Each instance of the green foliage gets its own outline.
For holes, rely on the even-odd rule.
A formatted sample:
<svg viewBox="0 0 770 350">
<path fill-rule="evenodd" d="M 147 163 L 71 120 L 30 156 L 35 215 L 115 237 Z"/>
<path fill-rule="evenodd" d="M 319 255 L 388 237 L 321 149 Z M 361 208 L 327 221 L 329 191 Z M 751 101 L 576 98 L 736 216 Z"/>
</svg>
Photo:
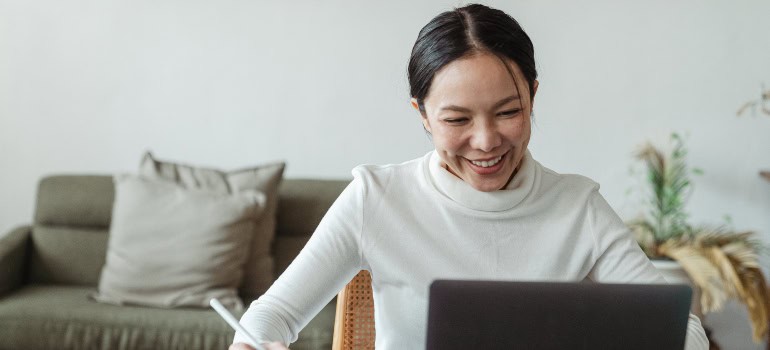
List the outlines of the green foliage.
<svg viewBox="0 0 770 350">
<path fill-rule="evenodd" d="M 675 132 L 670 136 L 674 147 L 667 158 L 657 149 L 649 144 L 636 156 L 646 164 L 647 180 L 650 186 L 649 201 L 649 208 L 647 220 L 651 228 L 656 242 L 661 242 L 673 238 L 677 238 L 691 233 L 693 229 L 687 224 L 688 215 L 685 210 L 685 204 L 692 190 L 692 183 L 689 177 L 691 172 L 688 168 L 686 163 L 687 151 L 684 144 L 684 140 Z"/>
<path fill-rule="evenodd" d="M 703 174 L 702 169 L 689 169 L 686 160 L 688 154 L 683 137 L 674 132 L 669 139 L 672 145 L 670 153 L 666 155 L 657 148 L 648 143 L 635 155 L 645 166 L 645 180 L 648 185 L 645 202 L 648 208 L 643 217 L 629 224 L 634 231 L 640 244 L 647 254 L 651 256 L 658 256 L 657 247 L 667 240 L 692 236 L 694 232 L 693 228 L 688 224 L 688 216 L 685 207 L 693 188 L 690 178 L 691 174 Z"/>
</svg>

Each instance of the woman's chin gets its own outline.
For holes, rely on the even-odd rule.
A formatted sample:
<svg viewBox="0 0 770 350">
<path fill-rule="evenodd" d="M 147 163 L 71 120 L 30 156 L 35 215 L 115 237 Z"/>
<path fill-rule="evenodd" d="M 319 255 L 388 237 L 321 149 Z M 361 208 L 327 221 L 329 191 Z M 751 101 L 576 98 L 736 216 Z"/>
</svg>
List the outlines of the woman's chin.
<svg viewBox="0 0 770 350">
<path fill-rule="evenodd" d="M 507 179 L 472 179 L 471 181 L 467 181 L 471 187 L 479 191 L 486 192 L 490 192 L 502 189 L 507 185 Z"/>
</svg>

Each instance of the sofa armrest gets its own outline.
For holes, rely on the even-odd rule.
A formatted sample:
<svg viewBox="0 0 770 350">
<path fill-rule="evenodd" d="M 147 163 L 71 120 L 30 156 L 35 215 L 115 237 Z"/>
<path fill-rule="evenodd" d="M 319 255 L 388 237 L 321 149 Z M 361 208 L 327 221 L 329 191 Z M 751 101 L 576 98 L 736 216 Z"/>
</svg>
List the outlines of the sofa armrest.
<svg viewBox="0 0 770 350">
<path fill-rule="evenodd" d="M 0 236 L 0 296 L 19 287 L 22 283 L 24 276 L 26 259 L 31 233 L 31 226 L 22 226 L 11 231 L 4 235 Z"/>
</svg>

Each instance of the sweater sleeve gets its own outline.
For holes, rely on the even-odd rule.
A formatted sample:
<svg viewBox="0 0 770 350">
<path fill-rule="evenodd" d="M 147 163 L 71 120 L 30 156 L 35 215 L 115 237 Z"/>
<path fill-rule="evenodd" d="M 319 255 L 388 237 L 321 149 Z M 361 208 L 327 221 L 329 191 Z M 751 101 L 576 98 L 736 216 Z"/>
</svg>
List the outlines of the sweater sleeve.
<svg viewBox="0 0 770 350">
<path fill-rule="evenodd" d="M 595 263 L 589 274 L 589 278 L 597 282 L 612 283 L 667 283 L 659 271 L 655 268 L 641 249 L 628 228 L 599 193 L 595 188 L 589 200 L 586 214 L 588 222 L 595 238 Z M 707 350 L 709 345 L 705 332 L 698 317 L 690 313 L 688 323 L 685 350 Z"/>
<path fill-rule="evenodd" d="M 361 237 L 363 218 L 363 207 L 364 187 L 361 179 L 357 176 L 332 205 L 305 246 L 286 270 L 263 295 L 252 303 L 241 319 L 240 324 L 260 341 L 270 342 L 277 341 L 287 345 L 297 340 L 299 331 L 362 269 Z M 245 335 L 237 331 L 233 342 L 251 343 Z"/>
</svg>

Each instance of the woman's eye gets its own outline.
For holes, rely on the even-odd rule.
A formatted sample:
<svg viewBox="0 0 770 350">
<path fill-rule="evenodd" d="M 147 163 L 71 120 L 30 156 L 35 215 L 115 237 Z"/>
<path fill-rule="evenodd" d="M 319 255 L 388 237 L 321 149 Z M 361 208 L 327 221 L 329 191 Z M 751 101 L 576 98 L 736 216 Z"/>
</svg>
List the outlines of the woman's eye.
<svg viewBox="0 0 770 350">
<path fill-rule="evenodd" d="M 521 109 L 511 109 L 513 110 L 508 110 L 500 112 L 499 115 L 504 116 L 514 116 L 521 112 Z"/>
<path fill-rule="evenodd" d="M 444 120 L 450 124 L 457 125 L 464 124 L 469 119 L 465 118 L 449 118 Z"/>
</svg>

